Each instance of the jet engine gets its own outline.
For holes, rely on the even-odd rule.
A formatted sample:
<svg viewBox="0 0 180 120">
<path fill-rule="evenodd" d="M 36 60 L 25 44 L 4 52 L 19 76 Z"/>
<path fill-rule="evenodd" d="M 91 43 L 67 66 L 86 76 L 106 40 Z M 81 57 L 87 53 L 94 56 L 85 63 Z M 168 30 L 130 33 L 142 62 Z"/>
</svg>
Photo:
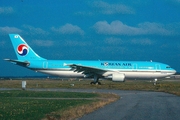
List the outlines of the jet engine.
<svg viewBox="0 0 180 120">
<path fill-rule="evenodd" d="M 113 73 L 112 76 L 112 81 L 117 82 L 124 82 L 125 80 L 125 75 L 121 73 Z"/>
</svg>

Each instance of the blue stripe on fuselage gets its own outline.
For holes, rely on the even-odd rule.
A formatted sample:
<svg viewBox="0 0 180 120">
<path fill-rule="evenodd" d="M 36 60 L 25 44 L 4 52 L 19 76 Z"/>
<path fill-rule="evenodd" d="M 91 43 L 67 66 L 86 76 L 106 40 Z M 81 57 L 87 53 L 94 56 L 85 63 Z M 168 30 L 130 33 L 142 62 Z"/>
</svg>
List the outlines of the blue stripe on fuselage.
<svg viewBox="0 0 180 120">
<path fill-rule="evenodd" d="M 29 68 L 35 69 L 33 68 L 40 69 L 66 69 L 71 67 L 67 66 L 69 64 L 74 64 L 81 65 L 85 66 L 98 68 L 101 69 L 113 69 L 130 70 L 173 70 L 172 68 L 168 67 L 168 65 L 162 63 L 156 62 L 152 62 L 134 61 L 88 61 L 70 60 L 32 60 L 34 61 L 30 61 L 30 65 Z"/>
</svg>

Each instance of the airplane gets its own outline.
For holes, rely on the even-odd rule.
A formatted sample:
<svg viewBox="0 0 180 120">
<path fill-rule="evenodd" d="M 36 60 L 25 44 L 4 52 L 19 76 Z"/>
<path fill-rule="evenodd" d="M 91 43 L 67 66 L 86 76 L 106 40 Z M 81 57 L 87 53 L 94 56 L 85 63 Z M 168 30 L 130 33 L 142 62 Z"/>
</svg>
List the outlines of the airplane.
<svg viewBox="0 0 180 120">
<path fill-rule="evenodd" d="M 10 39 L 17 57 L 17 59 L 3 59 L 5 60 L 13 63 L 20 66 L 39 72 L 52 75 L 64 77 L 77 77 L 92 78 L 95 80 L 90 84 L 101 84 L 99 81 L 100 78 L 111 79 L 112 81 L 119 82 L 124 82 L 126 78 L 127 79 L 132 79 L 130 78 L 136 79 L 140 78 L 141 79 L 154 79 L 156 83 L 157 79 L 157 78 L 161 78 L 166 77 L 172 75 L 176 73 L 176 70 L 175 70 L 169 66 L 169 65 L 158 62 L 148 61 L 106 61 L 108 60 L 103 61 L 99 60 L 95 61 L 81 60 L 49 60 L 41 57 L 33 51 L 33 50 L 24 40 L 19 34 L 9 34 Z"/>
</svg>

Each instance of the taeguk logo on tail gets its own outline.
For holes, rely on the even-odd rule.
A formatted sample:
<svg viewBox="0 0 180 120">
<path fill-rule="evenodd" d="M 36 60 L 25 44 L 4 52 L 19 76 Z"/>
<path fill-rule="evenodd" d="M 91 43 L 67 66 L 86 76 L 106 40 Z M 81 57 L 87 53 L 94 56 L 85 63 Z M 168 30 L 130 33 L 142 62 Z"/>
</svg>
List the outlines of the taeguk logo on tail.
<svg viewBox="0 0 180 120">
<path fill-rule="evenodd" d="M 17 49 L 17 51 L 19 55 L 23 56 L 27 55 L 29 50 L 28 51 L 28 46 L 24 44 L 20 44 Z"/>
</svg>

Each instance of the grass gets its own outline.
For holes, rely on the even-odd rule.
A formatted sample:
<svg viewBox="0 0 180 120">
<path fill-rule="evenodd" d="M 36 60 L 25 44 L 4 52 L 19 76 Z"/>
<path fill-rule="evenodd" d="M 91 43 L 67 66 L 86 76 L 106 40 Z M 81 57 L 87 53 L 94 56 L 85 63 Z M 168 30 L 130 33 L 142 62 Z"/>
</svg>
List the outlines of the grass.
<svg viewBox="0 0 180 120">
<path fill-rule="evenodd" d="M 156 89 L 158 91 L 169 93 L 174 94 L 180 96 L 180 82 L 175 81 L 177 82 L 169 82 L 171 81 L 166 82 L 162 81 L 161 83 L 157 84 Z"/>
<path fill-rule="evenodd" d="M 113 101 L 118 99 L 118 97 L 112 97 L 116 95 L 108 95 L 104 94 L 104 95 L 96 93 L 86 93 L 66 92 L 60 92 L 40 91 L 26 91 L 18 90 L 20 91 L 15 90 L 17 91 L 0 91 L 0 119 L 5 120 L 14 120 L 12 119 L 25 120 L 23 119 L 29 120 L 36 119 L 34 120 L 42 119 L 46 120 L 47 119 L 62 119 L 66 120 L 66 119 L 79 117 L 85 114 L 93 111 L 93 110 L 98 108 Z M 115 99 L 112 100 L 107 98 L 111 97 Z M 89 107 L 86 105 L 90 105 Z M 76 109 L 76 111 L 73 110 Z"/>
<path fill-rule="evenodd" d="M 175 80 L 177 81 L 171 80 L 165 81 L 161 80 L 157 82 L 159 83 L 155 86 L 154 87 L 153 82 L 151 82 L 148 80 L 142 81 L 144 80 L 128 80 L 125 82 L 114 82 L 105 80 L 101 81 L 102 85 L 90 85 L 91 80 L 80 80 L 82 81 L 76 80 L 52 80 L 48 79 L 46 80 L 26 80 L 27 86 L 27 88 L 79 88 L 88 89 L 86 88 L 95 89 L 111 89 L 130 90 L 138 90 L 155 91 L 159 91 L 172 93 L 178 95 L 180 95 L 180 80 Z M 2 80 L 4 81 L 0 81 L 0 88 L 21 88 L 22 80 Z"/>
<path fill-rule="evenodd" d="M 7 97 L 12 97 L 12 98 L 14 97 L 19 98 L 17 97 L 24 98 L 28 98 L 26 97 L 35 98 L 94 98 L 99 96 L 98 94 L 88 93 L 84 93 L 72 92 L 74 93 L 70 92 L 60 92 L 44 91 L 46 92 L 40 91 L 1 91 L 0 94 L 0 98 Z"/>
<path fill-rule="evenodd" d="M 27 99 L 9 98 L 3 98 L 0 100 L 3 105 L 0 106 L 0 119 L 8 120 L 12 119 L 23 120 L 30 120 L 34 119 L 37 120 L 42 118 L 46 116 L 45 115 L 53 111 L 56 111 L 60 109 L 66 109 L 70 106 L 75 106 L 85 104 L 87 104 L 93 101 L 75 100 L 57 100 L 37 99 Z M 58 117 L 60 118 L 61 116 L 59 115 Z"/>
<path fill-rule="evenodd" d="M 53 120 L 57 118 L 56 116 L 60 114 L 61 114 L 62 118 L 61 116 L 61 120 L 72 120 L 76 118 L 81 117 L 85 114 L 87 114 L 94 111 L 95 110 L 112 102 L 117 101 L 115 100 L 120 99 L 118 98 L 120 97 L 115 94 L 99 94 L 101 99 L 102 100 L 97 100 L 97 101 L 86 104 L 75 106 L 77 107 L 72 107 L 72 106 L 68 109 L 67 110 L 52 112 L 51 113 L 47 115 L 47 117 L 42 120 Z"/>
</svg>

